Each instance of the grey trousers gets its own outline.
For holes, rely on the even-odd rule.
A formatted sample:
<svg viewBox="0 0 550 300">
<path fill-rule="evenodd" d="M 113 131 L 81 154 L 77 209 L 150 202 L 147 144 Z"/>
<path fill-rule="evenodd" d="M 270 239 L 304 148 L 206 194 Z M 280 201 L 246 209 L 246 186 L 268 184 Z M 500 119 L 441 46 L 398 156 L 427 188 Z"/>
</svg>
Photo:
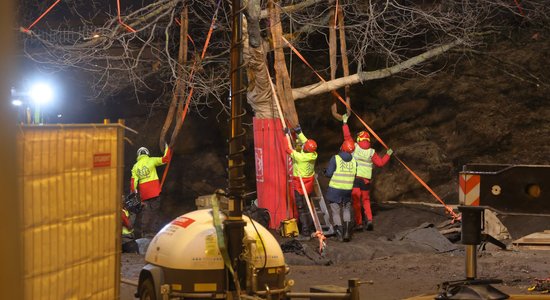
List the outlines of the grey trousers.
<svg viewBox="0 0 550 300">
<path fill-rule="evenodd" d="M 343 208 L 343 218 L 344 222 L 350 222 L 351 220 L 351 202 L 347 201 L 349 202 L 343 203 L 330 203 L 331 210 L 332 214 L 333 225 L 336 226 L 342 226 L 342 221 L 340 215 L 341 208 Z"/>
</svg>

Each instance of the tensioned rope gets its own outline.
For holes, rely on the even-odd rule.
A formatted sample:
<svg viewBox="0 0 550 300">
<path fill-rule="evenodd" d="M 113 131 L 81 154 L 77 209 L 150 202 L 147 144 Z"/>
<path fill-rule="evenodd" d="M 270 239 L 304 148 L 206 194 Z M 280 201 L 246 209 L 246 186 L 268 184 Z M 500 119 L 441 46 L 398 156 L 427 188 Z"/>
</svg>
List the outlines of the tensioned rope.
<svg viewBox="0 0 550 300">
<path fill-rule="evenodd" d="M 519 0 L 514 0 L 515 3 L 517 8 L 518 8 L 519 13 L 523 16 L 525 16 L 525 15 L 521 6 L 519 2 L 517 1 Z"/>
<path fill-rule="evenodd" d="M 412 174 L 415 179 L 420 182 L 422 186 L 428 190 L 445 208 L 448 213 L 452 216 L 453 220 L 460 220 L 460 216 L 455 213 L 452 208 L 447 205 L 427 184 L 427 183 L 400 159 L 395 155 L 393 156 Z M 365 127 L 386 149 L 390 149 L 387 145 L 375 132 L 372 128 L 368 126 L 360 116 L 353 110 L 349 104 L 347 104 L 337 91 L 333 90 L 330 92 L 355 115 L 358 119 Z M 326 83 L 326 81 L 309 63 L 301 54 L 286 38 L 282 37 L 283 40 L 300 59 L 310 68 L 323 83 Z"/>
<path fill-rule="evenodd" d="M 41 14 L 33 23 L 26 28 L 23 28 L 23 31 L 26 33 L 30 31 L 33 26 L 37 24 L 40 20 L 54 8 L 61 0 L 58 0 L 54 3 Z"/>
<path fill-rule="evenodd" d="M 316 212 L 307 192 L 304 182 L 299 170 L 297 170 L 297 173 L 307 206 L 315 226 L 316 231 L 315 236 L 319 242 L 319 254 L 323 255 L 326 249 L 326 237 L 325 237 Z M 287 127 L 281 108 L 276 91 L 271 78 L 269 78 L 270 87 L 274 98 L 281 123 L 282 127 L 286 131 Z M 288 147 L 292 149 L 292 145 L 289 132 L 286 132 L 285 136 L 288 144 L 287 148 Z M 266 64 L 266 71 L 269 75 L 269 71 Z"/>
<path fill-rule="evenodd" d="M 117 0 L 117 10 L 118 22 L 123 26 L 129 31 L 132 32 L 136 32 L 136 30 L 135 30 L 131 27 L 122 21 L 120 10 L 120 0 Z"/>
<path fill-rule="evenodd" d="M 58 0 L 55 2 L 49 7 L 34 21 L 26 28 L 22 28 L 25 33 L 29 32 L 34 25 L 35 25 L 57 5 L 61 0 Z M 129 31 L 132 32 L 137 32 L 131 27 L 123 22 L 121 15 L 120 4 L 120 0 L 117 0 L 117 14 L 118 22 L 123 26 Z"/>
</svg>

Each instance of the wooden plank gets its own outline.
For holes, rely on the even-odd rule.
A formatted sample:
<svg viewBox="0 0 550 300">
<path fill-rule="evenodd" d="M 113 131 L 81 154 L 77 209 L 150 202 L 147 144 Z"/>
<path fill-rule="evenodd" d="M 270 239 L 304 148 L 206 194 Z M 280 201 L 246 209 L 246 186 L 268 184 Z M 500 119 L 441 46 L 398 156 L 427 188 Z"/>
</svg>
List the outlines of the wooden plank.
<svg viewBox="0 0 550 300">
<path fill-rule="evenodd" d="M 550 247 L 550 233 L 547 231 L 543 231 L 545 232 L 541 232 L 533 233 L 529 235 L 523 237 L 513 242 L 513 244 L 518 245 L 549 245 Z"/>
<path fill-rule="evenodd" d="M 528 295 L 510 295 L 510 296 L 509 300 L 550 300 L 550 295 L 544 295 L 530 294 Z M 423 295 L 404 299 L 407 300 L 433 300 L 438 295 L 434 294 L 432 295 Z"/>
</svg>

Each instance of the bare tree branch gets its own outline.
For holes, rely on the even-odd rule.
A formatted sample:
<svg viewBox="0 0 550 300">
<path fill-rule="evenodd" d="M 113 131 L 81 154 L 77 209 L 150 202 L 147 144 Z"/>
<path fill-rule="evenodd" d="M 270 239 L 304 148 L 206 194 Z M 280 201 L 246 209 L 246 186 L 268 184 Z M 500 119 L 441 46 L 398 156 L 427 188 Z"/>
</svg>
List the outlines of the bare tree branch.
<svg viewBox="0 0 550 300">
<path fill-rule="evenodd" d="M 374 71 L 362 72 L 332 80 L 293 89 L 293 96 L 295 100 L 302 99 L 307 97 L 330 92 L 346 86 L 360 83 L 366 81 L 389 77 L 400 72 L 411 68 L 443 53 L 462 43 L 462 42 L 458 40 L 436 48 L 411 58 L 403 62 L 388 68 L 381 69 Z"/>
</svg>

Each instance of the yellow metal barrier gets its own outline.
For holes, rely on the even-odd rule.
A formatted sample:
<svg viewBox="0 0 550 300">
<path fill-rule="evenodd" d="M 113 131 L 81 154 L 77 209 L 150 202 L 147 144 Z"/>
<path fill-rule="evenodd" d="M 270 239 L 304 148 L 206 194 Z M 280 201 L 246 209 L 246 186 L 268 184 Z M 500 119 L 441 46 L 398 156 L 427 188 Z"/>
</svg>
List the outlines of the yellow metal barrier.
<svg viewBox="0 0 550 300">
<path fill-rule="evenodd" d="M 25 299 L 115 299 L 119 298 L 121 223 L 120 219 L 123 175 L 123 149 L 124 129 L 118 124 L 20 126 L 17 136 L 17 158 L 19 195 L 22 213 L 24 260 L 24 287 Z"/>
</svg>

